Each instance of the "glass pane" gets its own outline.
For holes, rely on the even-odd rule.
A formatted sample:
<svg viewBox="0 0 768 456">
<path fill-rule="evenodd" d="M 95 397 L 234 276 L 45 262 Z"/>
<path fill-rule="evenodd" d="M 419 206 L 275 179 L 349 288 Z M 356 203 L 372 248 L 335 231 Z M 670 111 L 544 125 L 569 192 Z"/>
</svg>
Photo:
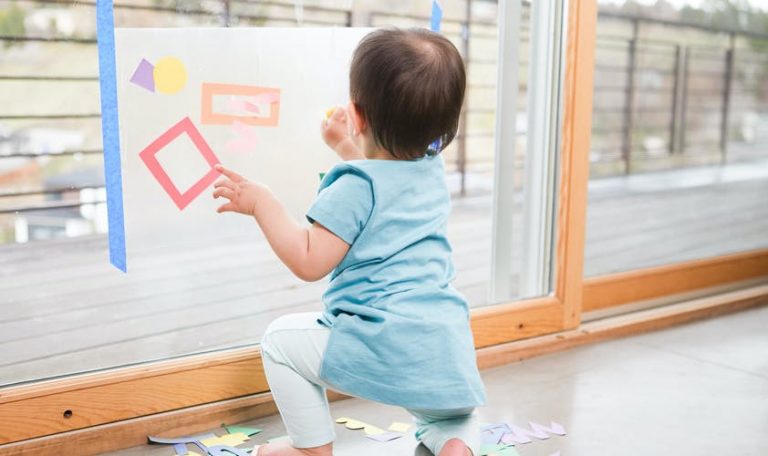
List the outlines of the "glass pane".
<svg viewBox="0 0 768 456">
<path fill-rule="evenodd" d="M 306 283 L 297 279 L 276 259 L 263 239 L 246 244 L 207 242 L 182 250 L 168 246 L 131 259 L 129 275 L 117 272 L 107 261 L 107 227 L 101 142 L 94 4 L 0 0 L 0 167 L 0 367 L 0 386 L 256 343 L 271 320 L 285 313 L 319 309 L 325 282 Z M 456 271 L 455 285 L 474 307 L 551 293 L 553 226 L 561 103 L 559 91 L 562 80 L 564 1 L 534 3 L 510 1 L 506 11 L 514 26 L 504 52 L 511 63 L 504 83 L 517 98 L 502 124 L 497 118 L 499 38 L 497 20 L 501 12 L 496 2 L 461 2 L 446 5 L 441 31 L 464 55 L 468 73 L 466 107 L 456 140 L 444 151 L 448 183 L 453 195 L 453 210 L 448 227 Z M 114 13 L 117 27 L 272 26 L 428 26 L 430 2 L 400 4 L 323 1 L 297 8 L 293 2 L 261 4 L 255 2 L 131 0 L 119 3 Z M 515 147 L 504 149 L 509 169 L 500 172 L 496 152 L 497 125 L 511 125 L 507 141 Z M 493 238 L 494 212 L 497 220 L 505 219 Z M 503 258 L 503 270 L 491 258 Z M 494 192 L 503 181 L 504 192 Z"/>
<path fill-rule="evenodd" d="M 565 1 L 524 3 L 513 1 L 505 3 L 506 13 L 500 13 L 500 17 L 507 17 L 505 37 L 500 42 L 508 65 L 499 74 L 504 109 L 497 119 L 496 169 L 494 202 L 496 214 L 492 234 L 493 250 L 490 295 L 492 303 L 546 295 L 552 291 L 553 263 L 553 247 L 561 116 L 562 110 L 561 90 L 565 47 Z M 517 15 L 521 17 L 519 21 L 511 19 Z"/>
<path fill-rule="evenodd" d="M 768 40 L 768 36 L 759 2 L 746 2 L 741 6 L 716 6 L 714 2 L 669 2 L 664 8 L 642 5 L 637 2 L 607 1 L 601 3 L 598 19 L 591 160 L 585 268 L 585 275 L 592 276 L 661 265 L 768 247 L 768 127 L 768 95 L 764 82 L 768 72 Z M 729 31 L 743 29 L 745 33 Z"/>
<path fill-rule="evenodd" d="M 0 161 L 0 371 L 0 386 L 256 343 L 269 322 L 284 313 L 319 309 L 326 282 L 305 283 L 295 278 L 276 258 L 264 241 L 249 244 L 203 243 L 192 249 L 161 248 L 144 257 L 133 258 L 126 276 L 108 264 L 101 145 L 94 5 L 80 2 L 51 6 L 48 2 L 0 0 Z M 466 114 L 456 141 L 444 152 L 448 183 L 454 197 L 449 229 L 457 275 L 455 286 L 467 296 L 472 306 L 487 305 L 492 209 L 497 40 L 496 3 L 476 2 L 444 6 L 443 32 L 468 59 L 469 82 Z M 297 8 L 293 2 L 266 5 L 253 2 L 132 0 L 118 3 L 115 13 L 117 27 L 268 26 L 429 26 L 430 3 L 404 4 L 324 1 Z"/>
</svg>

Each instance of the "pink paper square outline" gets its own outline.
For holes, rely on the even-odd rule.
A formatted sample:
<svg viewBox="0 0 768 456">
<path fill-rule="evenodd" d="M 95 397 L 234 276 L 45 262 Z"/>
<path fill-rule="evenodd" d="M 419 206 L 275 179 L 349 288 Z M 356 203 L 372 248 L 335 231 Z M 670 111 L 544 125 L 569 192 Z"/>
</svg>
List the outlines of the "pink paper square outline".
<svg viewBox="0 0 768 456">
<path fill-rule="evenodd" d="M 160 136 L 138 154 L 151 173 L 181 211 L 221 175 L 215 170 L 214 165 L 221 163 L 188 116 L 185 117 Z M 211 167 L 210 171 L 185 192 L 181 193 L 161 166 L 155 155 L 170 143 L 184 133 L 186 133 L 206 161 Z"/>
</svg>

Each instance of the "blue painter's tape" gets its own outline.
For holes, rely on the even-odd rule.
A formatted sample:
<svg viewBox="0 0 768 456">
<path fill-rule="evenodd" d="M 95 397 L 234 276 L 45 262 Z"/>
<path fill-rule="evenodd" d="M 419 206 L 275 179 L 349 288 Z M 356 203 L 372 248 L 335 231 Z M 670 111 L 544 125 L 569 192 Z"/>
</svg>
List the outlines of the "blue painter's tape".
<svg viewBox="0 0 768 456">
<path fill-rule="evenodd" d="M 443 12 L 437 0 L 432 0 L 431 24 L 430 29 L 435 32 L 440 32 L 441 23 Z"/>
<path fill-rule="evenodd" d="M 442 139 L 438 138 L 429 145 L 428 150 L 435 154 L 439 153 L 442 149 Z"/>
<path fill-rule="evenodd" d="M 115 56 L 113 0 L 97 0 L 97 35 L 99 62 L 99 70 L 104 158 L 105 186 L 106 186 L 109 234 L 109 254 L 111 264 L 124 272 L 127 272 L 122 184 L 120 152 L 119 129 L 117 102 L 117 88 Z"/>
</svg>

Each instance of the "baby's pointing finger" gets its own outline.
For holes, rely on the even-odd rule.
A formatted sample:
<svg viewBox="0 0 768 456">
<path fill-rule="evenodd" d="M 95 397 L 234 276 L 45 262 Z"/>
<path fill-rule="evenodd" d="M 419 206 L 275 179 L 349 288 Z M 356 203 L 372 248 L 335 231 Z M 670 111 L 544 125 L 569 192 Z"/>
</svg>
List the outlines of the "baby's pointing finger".
<svg viewBox="0 0 768 456">
<path fill-rule="evenodd" d="M 226 168 L 221 164 L 217 164 L 215 167 L 216 170 L 233 181 L 238 182 L 245 180 L 243 177 L 233 171 Z"/>
</svg>

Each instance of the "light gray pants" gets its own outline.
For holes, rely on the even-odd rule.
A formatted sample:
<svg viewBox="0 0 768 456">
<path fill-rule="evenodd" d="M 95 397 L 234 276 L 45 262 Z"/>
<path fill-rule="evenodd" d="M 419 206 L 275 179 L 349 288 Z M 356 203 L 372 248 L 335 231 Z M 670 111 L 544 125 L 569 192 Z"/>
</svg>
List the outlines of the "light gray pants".
<svg viewBox="0 0 768 456">
<path fill-rule="evenodd" d="M 262 339 L 261 345 L 264 368 L 275 401 L 294 447 L 307 448 L 324 445 L 335 440 L 334 422 L 330 414 L 326 393 L 328 388 L 344 393 L 325 382 L 319 377 L 323 356 L 330 332 L 329 328 L 317 322 L 319 314 L 313 312 L 287 315 L 279 318 L 271 323 Z M 447 410 L 422 410 L 406 409 L 413 417 L 417 427 L 415 437 L 435 454 L 439 453 L 446 441 L 452 438 L 459 438 L 472 449 L 474 455 L 480 456 L 480 434 L 473 408 Z"/>
</svg>

